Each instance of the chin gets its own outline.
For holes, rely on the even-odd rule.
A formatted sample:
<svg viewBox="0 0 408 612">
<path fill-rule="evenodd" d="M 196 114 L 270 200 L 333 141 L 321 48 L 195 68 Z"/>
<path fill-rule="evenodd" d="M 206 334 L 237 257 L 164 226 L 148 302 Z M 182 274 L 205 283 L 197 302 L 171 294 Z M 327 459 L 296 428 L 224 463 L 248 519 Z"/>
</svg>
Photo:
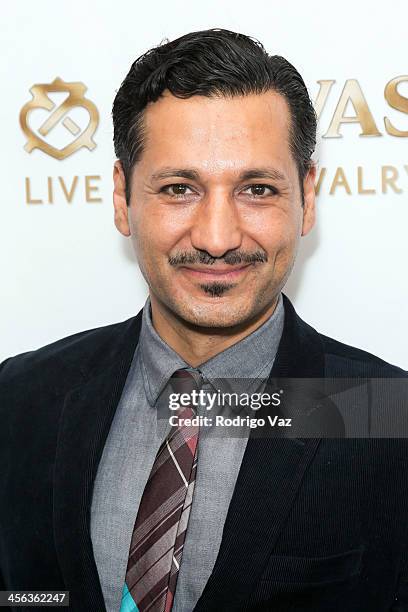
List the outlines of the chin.
<svg viewBox="0 0 408 612">
<path fill-rule="evenodd" d="M 190 324 L 200 327 L 215 328 L 228 328 L 242 324 L 251 319 L 252 312 L 250 307 L 239 304 L 232 305 L 230 301 L 221 301 L 203 304 L 198 301 L 195 304 L 193 300 L 188 304 L 178 304 L 175 310 L 178 315 L 185 321 Z"/>
</svg>

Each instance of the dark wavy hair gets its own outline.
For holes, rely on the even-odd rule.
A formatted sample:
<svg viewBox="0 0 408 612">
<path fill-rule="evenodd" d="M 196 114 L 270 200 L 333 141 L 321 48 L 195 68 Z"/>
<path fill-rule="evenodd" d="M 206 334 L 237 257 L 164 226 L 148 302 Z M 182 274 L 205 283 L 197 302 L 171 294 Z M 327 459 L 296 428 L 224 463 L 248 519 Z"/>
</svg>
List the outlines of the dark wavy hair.
<svg viewBox="0 0 408 612">
<path fill-rule="evenodd" d="M 188 98 L 194 95 L 215 96 L 228 96 L 256 94 L 272 90 L 284 96 L 289 106 L 291 117 L 289 143 L 292 154 L 297 166 L 303 203 L 303 180 L 312 164 L 311 157 L 316 145 L 316 114 L 303 79 L 295 67 L 283 57 L 277 55 L 269 56 L 261 43 L 253 37 L 223 29 L 216 28 L 186 34 L 172 41 L 164 42 L 148 51 L 135 60 L 115 96 L 112 112 L 114 131 L 114 145 L 117 158 L 121 161 L 126 181 L 126 195 L 128 206 L 130 202 L 130 181 L 132 168 L 140 158 L 144 145 L 143 112 L 148 102 L 156 102 L 165 89 L 180 98 Z"/>
</svg>

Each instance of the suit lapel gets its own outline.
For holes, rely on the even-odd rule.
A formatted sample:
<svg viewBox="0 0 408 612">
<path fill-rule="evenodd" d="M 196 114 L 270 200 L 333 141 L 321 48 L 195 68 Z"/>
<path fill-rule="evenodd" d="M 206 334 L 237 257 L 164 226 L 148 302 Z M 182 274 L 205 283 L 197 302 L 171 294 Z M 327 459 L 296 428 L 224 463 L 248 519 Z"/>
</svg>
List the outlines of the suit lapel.
<svg viewBox="0 0 408 612">
<path fill-rule="evenodd" d="M 208 612 L 222 610 L 241 610 L 243 601 L 248 598 L 272 551 L 293 503 L 302 479 L 316 452 L 320 439 L 278 438 L 256 437 L 256 428 L 251 430 L 225 523 L 221 545 L 213 571 L 193 612 Z M 284 295 L 285 323 L 276 358 L 268 381 L 273 387 L 273 380 L 287 377 L 296 378 L 316 377 L 324 378 L 324 354 L 320 338 L 316 331 L 302 321 L 296 314 L 288 298 Z"/>
<path fill-rule="evenodd" d="M 117 405 L 119 401 L 139 336 L 141 321 L 141 312 L 138 316 L 121 325 L 121 334 L 102 351 L 97 352 L 93 358 L 94 368 L 83 372 L 84 382 L 74 389 L 65 397 L 59 432 L 56 454 L 54 480 L 54 529 L 56 549 L 66 589 L 71 591 L 70 606 L 79 612 L 101 611 L 105 609 L 97 568 L 95 563 L 90 535 L 90 510 L 94 480 L 99 462 Z"/>
</svg>

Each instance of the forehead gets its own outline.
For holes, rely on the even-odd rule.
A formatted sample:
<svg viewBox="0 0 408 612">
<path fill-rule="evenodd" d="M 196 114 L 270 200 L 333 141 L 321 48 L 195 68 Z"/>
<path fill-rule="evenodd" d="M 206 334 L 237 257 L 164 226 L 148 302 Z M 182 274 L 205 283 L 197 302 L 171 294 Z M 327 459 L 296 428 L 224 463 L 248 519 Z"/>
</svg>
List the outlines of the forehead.
<svg viewBox="0 0 408 612">
<path fill-rule="evenodd" d="M 195 96 L 185 99 L 177 98 L 166 90 L 157 102 L 148 105 L 144 113 L 145 146 L 140 162 L 148 167 L 164 164 L 182 167 L 186 165 L 199 167 L 213 171 L 240 169 L 249 165 L 269 164 L 274 163 L 284 172 L 290 174 L 294 164 L 290 153 L 289 142 L 290 111 L 285 98 L 276 92 L 270 91 L 264 93 L 230 97 L 215 97 Z"/>
</svg>

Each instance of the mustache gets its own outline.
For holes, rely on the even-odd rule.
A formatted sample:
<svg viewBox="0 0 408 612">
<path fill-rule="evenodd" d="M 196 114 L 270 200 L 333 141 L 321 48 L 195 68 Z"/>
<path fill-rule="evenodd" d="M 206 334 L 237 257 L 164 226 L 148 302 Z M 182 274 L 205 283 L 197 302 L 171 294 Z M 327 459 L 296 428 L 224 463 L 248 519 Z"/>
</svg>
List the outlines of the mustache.
<svg viewBox="0 0 408 612">
<path fill-rule="evenodd" d="M 168 260 L 169 264 L 173 266 L 190 264 L 189 265 L 199 264 L 212 265 L 217 261 L 221 261 L 228 265 L 259 263 L 266 262 L 268 261 L 268 256 L 266 252 L 262 250 L 259 250 L 249 253 L 239 250 L 235 250 L 227 253 L 221 257 L 213 257 L 207 251 L 181 252 L 169 257 Z"/>
</svg>

